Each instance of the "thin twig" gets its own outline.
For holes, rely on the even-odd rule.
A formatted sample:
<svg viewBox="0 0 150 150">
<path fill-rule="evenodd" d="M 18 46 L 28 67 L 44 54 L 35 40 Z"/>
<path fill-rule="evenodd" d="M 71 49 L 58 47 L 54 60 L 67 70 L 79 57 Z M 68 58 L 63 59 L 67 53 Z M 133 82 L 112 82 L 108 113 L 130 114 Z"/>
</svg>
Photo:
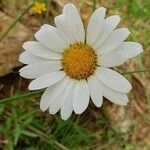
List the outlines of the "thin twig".
<svg viewBox="0 0 150 150">
<path fill-rule="evenodd" d="M 7 32 L 3 32 L 5 33 L 0 37 L 0 42 L 4 39 L 13 28 L 22 17 L 32 8 L 33 4 L 29 5 L 15 20 L 14 19 L 14 23 L 13 21 L 11 25 L 10 25 L 6 31 Z"/>
</svg>

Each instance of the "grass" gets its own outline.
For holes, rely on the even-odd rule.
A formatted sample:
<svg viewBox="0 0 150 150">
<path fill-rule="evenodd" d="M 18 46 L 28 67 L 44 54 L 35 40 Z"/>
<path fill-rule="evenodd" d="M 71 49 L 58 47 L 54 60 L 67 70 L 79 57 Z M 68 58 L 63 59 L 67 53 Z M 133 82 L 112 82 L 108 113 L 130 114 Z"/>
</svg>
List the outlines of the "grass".
<svg viewBox="0 0 150 150">
<path fill-rule="evenodd" d="M 149 82 L 149 71 L 150 63 L 148 62 L 149 44 L 149 37 L 148 33 L 149 27 L 149 2 L 146 0 L 116 0 L 114 4 L 104 0 L 100 1 L 90 0 L 88 1 L 82 1 L 84 4 L 84 9 L 90 10 L 95 10 L 96 6 L 104 6 L 108 8 L 108 13 L 113 14 L 119 13 L 123 19 L 120 26 L 129 26 L 132 34 L 128 39 L 135 41 L 139 41 L 143 46 L 145 51 L 144 51 L 143 55 L 130 61 L 121 67 L 117 68 L 122 74 L 127 76 L 132 83 L 136 83 L 136 86 L 133 87 L 133 91 L 130 95 L 130 104 L 126 107 L 118 107 L 105 101 L 103 106 L 99 109 L 95 107 L 91 103 L 87 111 L 79 116 L 73 114 L 71 118 L 66 121 L 61 120 L 60 115 L 58 114 L 54 116 L 49 115 L 48 112 L 42 112 L 39 108 L 39 104 L 41 93 L 43 91 L 27 92 L 16 90 L 14 95 L 0 100 L 0 149 L 9 150 L 65 150 L 88 150 L 92 149 L 117 150 L 138 150 L 142 149 L 146 150 L 150 149 L 150 145 L 148 141 L 150 140 L 150 129 L 148 128 L 150 121 L 149 115 L 150 107 L 150 90 L 147 83 Z M 20 22 L 27 26 L 26 22 L 28 22 L 31 16 L 30 1 L 20 1 L 16 0 L 10 1 L 11 0 L 3 1 L 2 2 L 5 11 L 14 18 L 14 22 L 9 27 L 0 38 L 3 41 L 16 24 Z M 56 14 L 54 10 L 58 2 L 51 2 L 46 0 L 46 4 L 51 4 L 50 8 L 46 13 L 39 16 L 34 14 L 32 19 L 36 19 L 39 24 L 42 22 L 49 22 L 49 18 L 54 18 Z M 22 14 L 18 17 L 15 17 L 18 13 Z M 139 98 L 141 103 L 137 103 Z M 147 134 L 143 131 L 147 130 Z M 18 87 L 20 84 L 18 81 Z M 139 85 L 141 89 L 138 89 Z M 14 8 L 15 12 L 13 13 Z"/>
</svg>

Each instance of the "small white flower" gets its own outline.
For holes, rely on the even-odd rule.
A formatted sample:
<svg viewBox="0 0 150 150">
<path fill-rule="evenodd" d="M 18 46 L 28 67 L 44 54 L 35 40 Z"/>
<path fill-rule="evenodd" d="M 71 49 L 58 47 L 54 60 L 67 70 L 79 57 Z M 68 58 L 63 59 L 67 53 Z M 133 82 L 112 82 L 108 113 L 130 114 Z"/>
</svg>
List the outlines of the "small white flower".
<svg viewBox="0 0 150 150">
<path fill-rule="evenodd" d="M 64 7 L 62 15 L 55 17 L 55 21 L 56 27 L 45 24 L 40 29 L 35 35 L 36 41 L 29 41 L 24 43 L 23 47 L 26 51 L 21 54 L 19 60 L 23 63 L 28 65 L 20 69 L 20 76 L 30 79 L 34 79 L 29 85 L 29 90 L 35 90 L 47 88 L 42 96 L 40 104 L 40 108 L 44 111 L 48 109 L 50 114 L 56 114 L 60 109 L 61 116 L 64 120 L 68 119 L 73 111 L 77 114 L 83 113 L 88 106 L 90 97 L 97 107 L 101 107 L 103 100 L 103 96 L 112 102 L 119 105 L 126 105 L 128 101 L 127 93 L 132 89 L 131 84 L 121 75 L 108 67 L 114 67 L 122 64 L 128 59 L 140 54 L 143 50 L 141 45 L 135 42 L 123 42 L 131 32 L 126 28 L 115 29 L 119 23 L 120 17 L 116 15 L 105 18 L 106 9 L 102 7 L 98 8 L 91 16 L 87 29 L 87 34 L 85 34 L 83 23 L 77 10 L 73 4 L 68 4 Z"/>
</svg>

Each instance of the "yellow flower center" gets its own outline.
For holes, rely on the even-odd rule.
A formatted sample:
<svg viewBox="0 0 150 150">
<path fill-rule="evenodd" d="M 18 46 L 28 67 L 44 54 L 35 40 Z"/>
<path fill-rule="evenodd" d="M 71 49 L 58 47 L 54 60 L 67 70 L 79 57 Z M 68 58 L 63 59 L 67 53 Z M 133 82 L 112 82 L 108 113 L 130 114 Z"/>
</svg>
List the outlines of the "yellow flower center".
<svg viewBox="0 0 150 150">
<path fill-rule="evenodd" d="M 95 52 L 92 48 L 85 44 L 74 44 L 69 47 L 70 48 L 65 49 L 64 54 L 63 52 L 62 63 L 61 61 L 64 70 L 69 77 L 79 80 L 83 79 L 87 79 L 90 75 L 94 74 L 95 70 L 97 66 L 97 56 Z"/>
<path fill-rule="evenodd" d="M 44 11 L 46 11 L 46 4 L 43 2 L 35 2 L 34 7 L 33 5 L 32 10 L 36 13 L 40 14 Z"/>
</svg>

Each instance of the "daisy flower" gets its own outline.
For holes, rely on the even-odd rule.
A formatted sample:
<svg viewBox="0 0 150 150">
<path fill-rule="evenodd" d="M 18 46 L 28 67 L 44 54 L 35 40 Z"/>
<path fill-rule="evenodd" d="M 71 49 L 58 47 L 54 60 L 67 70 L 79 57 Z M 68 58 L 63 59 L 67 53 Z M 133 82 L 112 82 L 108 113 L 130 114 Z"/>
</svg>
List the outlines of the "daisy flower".
<svg viewBox="0 0 150 150">
<path fill-rule="evenodd" d="M 36 13 L 40 14 L 45 11 L 46 11 L 46 4 L 43 2 L 35 2 L 34 7 L 33 5 L 32 10 Z"/>
<path fill-rule="evenodd" d="M 36 41 L 29 41 L 24 43 L 22 47 L 26 50 L 20 55 L 19 61 L 27 65 L 20 70 L 20 75 L 25 78 L 30 79 L 34 79 L 29 85 L 29 90 L 37 90 L 47 88 L 41 98 L 40 107 L 42 111 L 49 109 L 49 114 L 56 114 L 60 109 L 61 118 L 65 120 L 69 118 L 73 111 L 77 114 L 80 114 L 84 112 L 88 106 L 90 98 L 97 107 L 101 107 L 103 102 L 103 97 L 118 105 L 125 105 L 129 102 L 127 94 L 132 88 L 131 84 L 121 75 L 112 69 L 109 68 L 121 65 L 127 60 L 139 54 L 143 51 L 141 45 L 135 42 L 123 42 L 131 32 L 126 28 L 121 28 L 115 29 L 120 21 L 120 17 L 116 15 L 105 18 L 106 9 L 102 7 L 98 8 L 90 17 L 86 33 L 81 18 L 76 8 L 73 4 L 66 4 L 61 15 L 55 17 L 55 27 L 45 24 L 40 29 L 35 35 Z"/>
</svg>

